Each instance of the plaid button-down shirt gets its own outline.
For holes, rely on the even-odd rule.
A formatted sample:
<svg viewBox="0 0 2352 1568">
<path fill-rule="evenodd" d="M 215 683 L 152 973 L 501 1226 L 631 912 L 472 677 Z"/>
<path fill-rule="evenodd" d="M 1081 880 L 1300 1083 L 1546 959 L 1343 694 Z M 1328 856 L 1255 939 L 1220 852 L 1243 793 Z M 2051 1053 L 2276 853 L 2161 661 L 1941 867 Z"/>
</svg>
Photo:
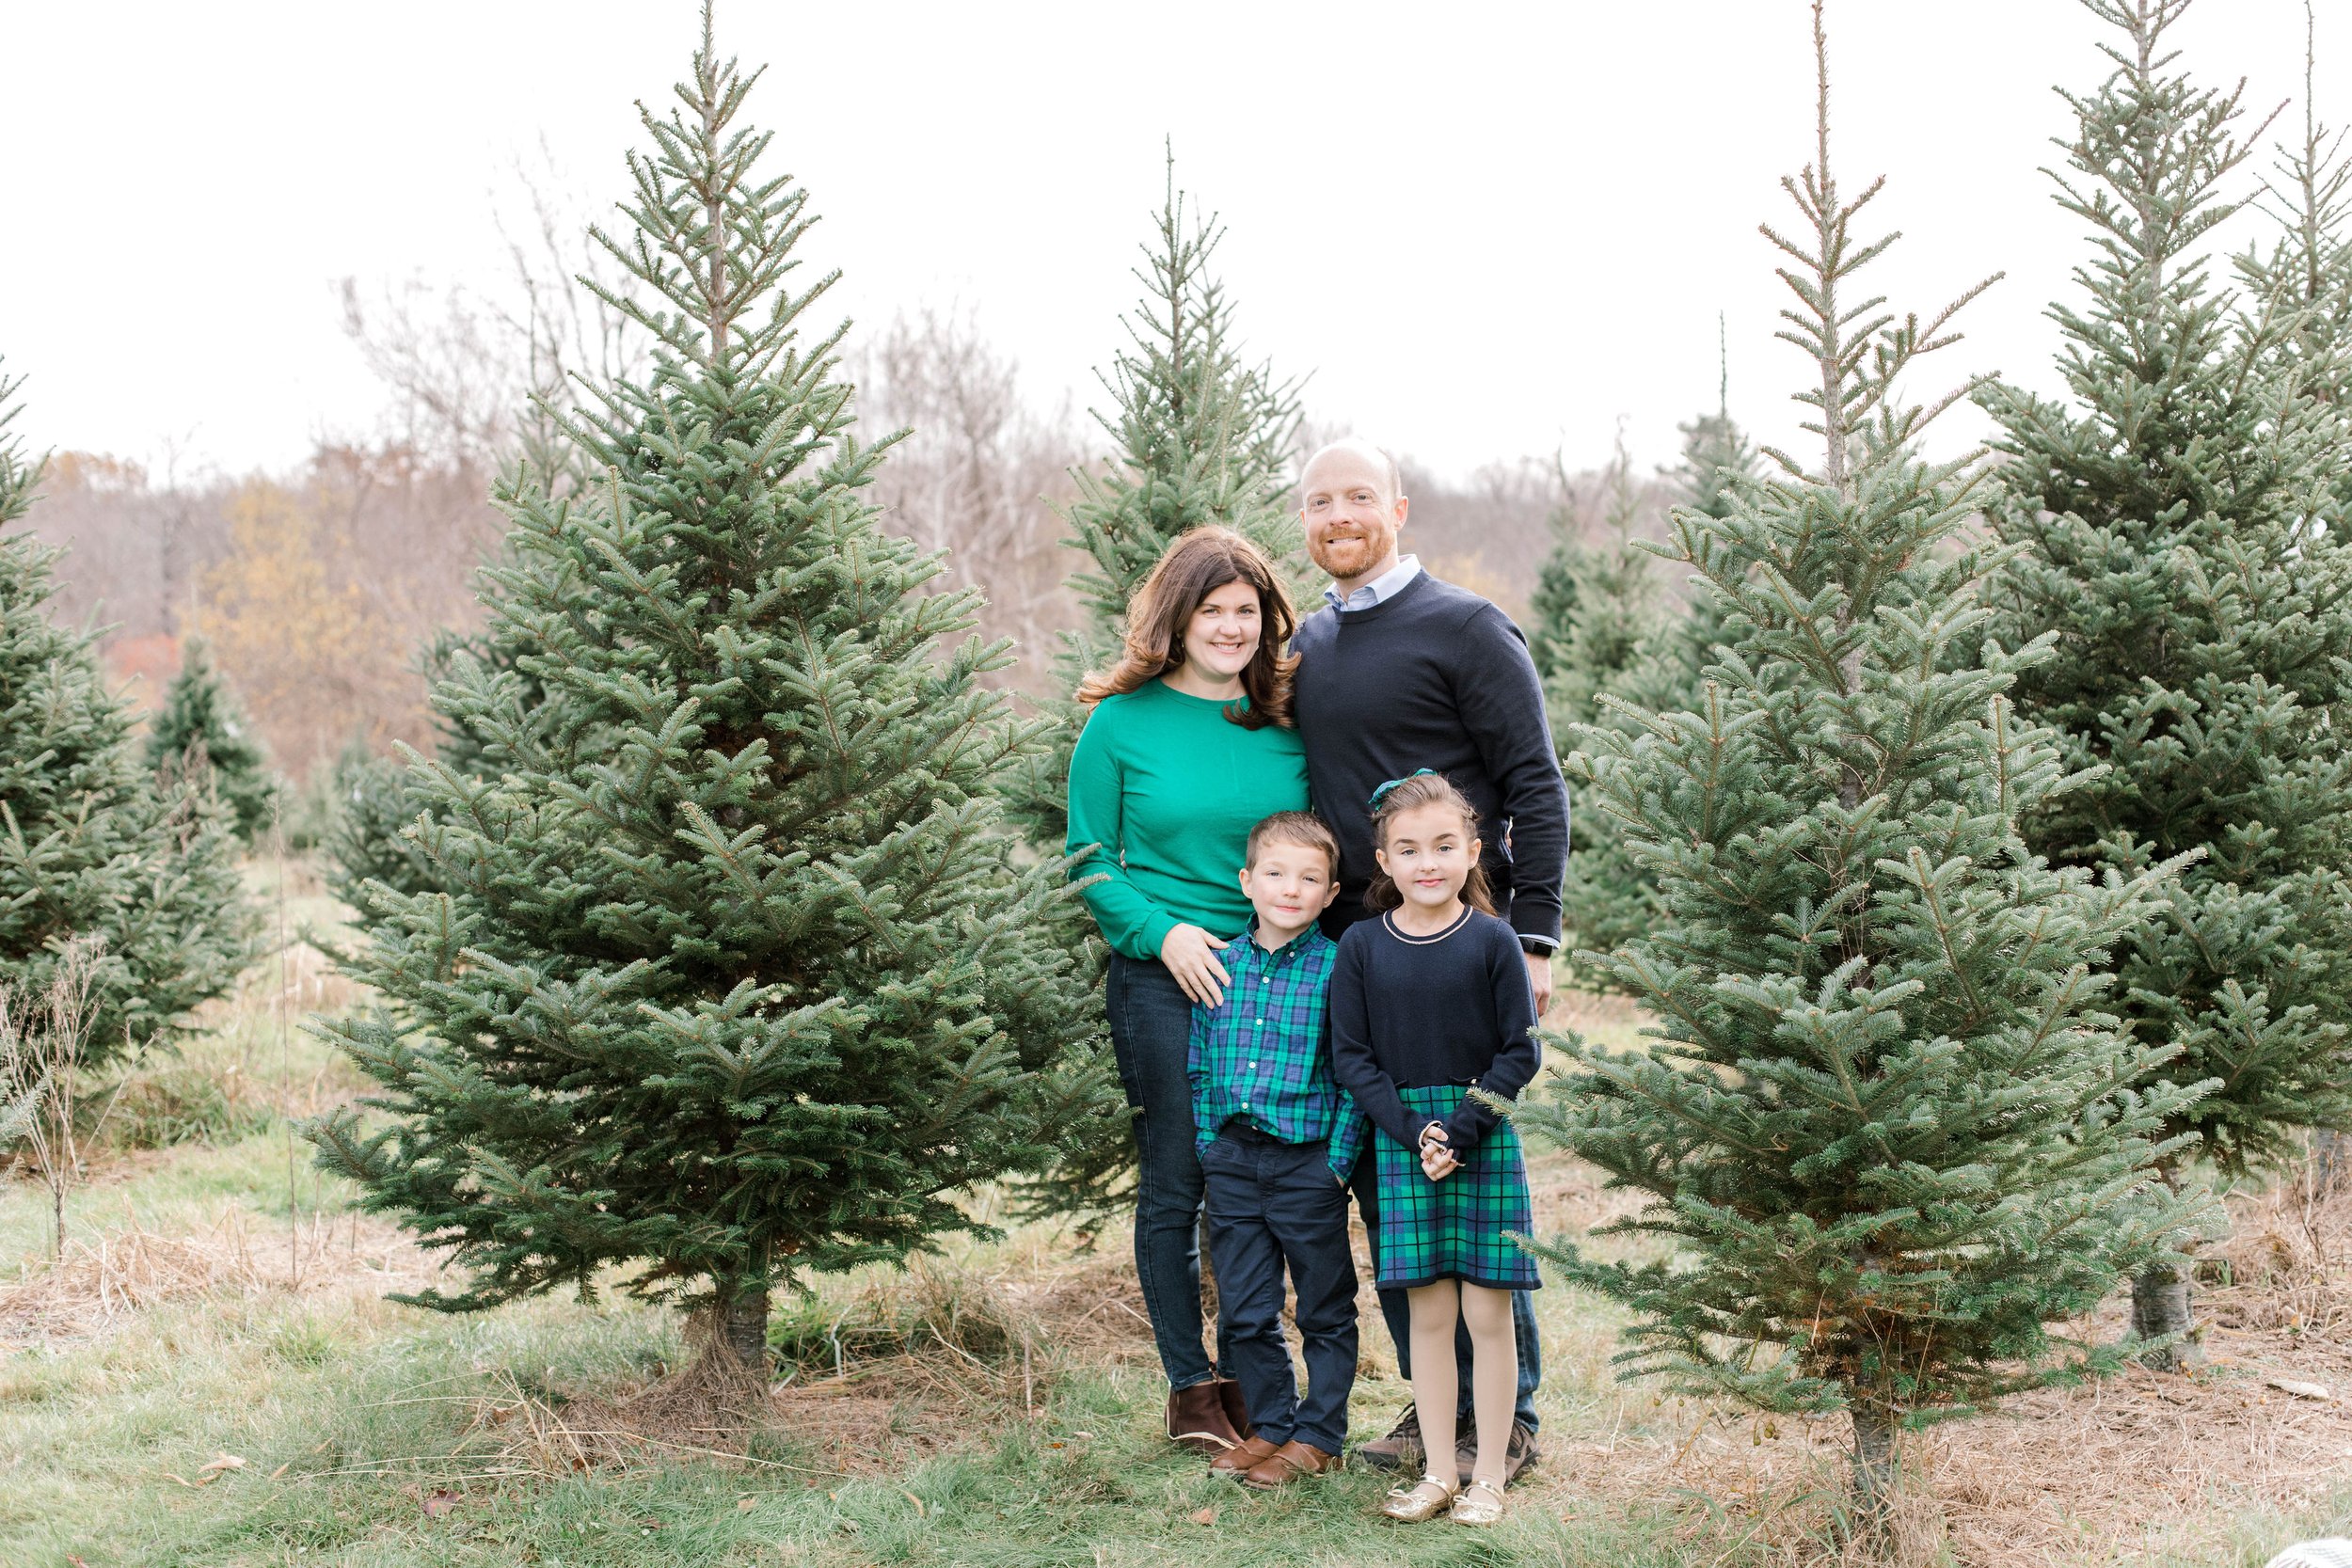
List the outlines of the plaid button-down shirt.
<svg viewBox="0 0 2352 1568">
<path fill-rule="evenodd" d="M 1272 953 L 1250 935 L 1230 944 L 1221 955 L 1231 981 L 1221 1006 L 1194 1006 L 1188 1065 L 1199 1148 L 1205 1149 L 1228 1121 L 1238 1117 L 1280 1141 L 1297 1145 L 1328 1138 L 1330 1167 L 1343 1181 L 1348 1179 L 1365 1141 L 1369 1121 L 1336 1082 L 1331 1068 L 1327 994 L 1338 946 L 1314 927 Z"/>
</svg>

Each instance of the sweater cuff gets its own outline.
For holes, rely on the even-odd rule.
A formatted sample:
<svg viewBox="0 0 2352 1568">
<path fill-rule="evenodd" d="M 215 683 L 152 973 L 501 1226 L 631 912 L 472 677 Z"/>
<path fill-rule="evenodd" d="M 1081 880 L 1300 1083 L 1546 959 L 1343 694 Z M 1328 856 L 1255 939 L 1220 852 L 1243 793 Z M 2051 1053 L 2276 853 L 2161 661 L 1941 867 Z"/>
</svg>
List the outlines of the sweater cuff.
<svg viewBox="0 0 2352 1568">
<path fill-rule="evenodd" d="M 1142 925 L 1139 933 L 1140 953 L 1132 956 L 1145 959 L 1156 960 L 1159 957 L 1161 946 L 1168 933 L 1181 922 L 1166 911 L 1155 908 Z"/>
<path fill-rule="evenodd" d="M 1560 946 L 1561 907 L 1557 895 L 1548 898 L 1521 892 L 1514 894 L 1508 921 L 1517 935 L 1549 942 L 1555 951 Z"/>
<path fill-rule="evenodd" d="M 1449 1146 L 1458 1159 L 1464 1160 L 1478 1148 L 1494 1123 L 1495 1112 L 1474 1101 L 1465 1100 L 1446 1120 L 1444 1126 Z"/>
</svg>

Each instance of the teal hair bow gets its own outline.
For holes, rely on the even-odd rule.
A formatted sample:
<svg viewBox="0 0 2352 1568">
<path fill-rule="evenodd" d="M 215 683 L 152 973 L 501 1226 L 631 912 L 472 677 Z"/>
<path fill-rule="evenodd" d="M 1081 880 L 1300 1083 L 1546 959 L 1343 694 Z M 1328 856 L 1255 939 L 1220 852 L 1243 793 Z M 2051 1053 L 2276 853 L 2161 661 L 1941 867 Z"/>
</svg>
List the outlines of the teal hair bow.
<svg viewBox="0 0 2352 1568">
<path fill-rule="evenodd" d="M 1369 809 L 1377 811 L 1388 795 L 1412 778 L 1433 775 L 1437 770 L 1423 768 L 1403 778 L 1388 781 L 1375 789 L 1369 800 Z"/>
</svg>

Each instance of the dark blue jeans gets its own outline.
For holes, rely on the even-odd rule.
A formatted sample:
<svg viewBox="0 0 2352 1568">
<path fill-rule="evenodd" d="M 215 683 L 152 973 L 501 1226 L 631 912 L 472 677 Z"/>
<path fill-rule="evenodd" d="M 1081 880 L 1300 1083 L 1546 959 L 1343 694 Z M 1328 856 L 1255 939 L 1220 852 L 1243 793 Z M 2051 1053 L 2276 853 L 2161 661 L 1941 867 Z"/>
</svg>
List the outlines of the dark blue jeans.
<svg viewBox="0 0 2352 1568">
<path fill-rule="evenodd" d="M 1197 1150 L 1187 1067 L 1192 1006 L 1165 966 L 1156 960 L 1135 960 L 1114 953 L 1108 962 L 1106 1003 L 1115 1057 L 1128 1101 L 1137 1112 L 1134 1124 L 1139 1161 L 1135 1233 L 1136 1267 L 1157 1350 L 1172 1389 L 1182 1389 L 1211 1381 L 1231 1357 L 1221 1323 L 1216 1364 L 1203 1350 L 1200 1282 L 1199 1228 L 1205 1187 Z"/>
<path fill-rule="evenodd" d="M 1518 1362 L 1518 1396 L 1514 1418 L 1534 1432 L 1538 1425 L 1533 1397 L 1541 1381 L 1540 1343 L 1529 1291 L 1512 1291 L 1512 1313 Z M 1369 1144 L 1359 1160 L 1350 1186 L 1364 1222 L 1375 1279 L 1378 1272 L 1379 1223 L 1375 1161 Z M 1400 1375 L 1409 1380 L 1410 1332 L 1407 1292 L 1398 1288 L 1377 1291 L 1381 1311 L 1396 1350 Z M 1471 1432 L 1474 1427 L 1459 1424 L 1472 1419 L 1471 1370 L 1473 1354 L 1466 1323 L 1457 1321 L 1455 1354 L 1459 1380 L 1457 1433 Z"/>
<path fill-rule="evenodd" d="M 1347 1190 L 1328 1167 L 1328 1143 L 1285 1144 L 1244 1123 L 1231 1121 L 1200 1157 L 1220 1308 L 1220 1330 L 1230 1344 L 1229 1370 L 1240 1383 L 1258 1437 L 1279 1446 L 1295 1439 L 1331 1454 L 1343 1452 L 1359 1348 L 1355 1275 L 1347 1227 Z M 1308 1379 L 1307 1396 L 1298 1396 L 1283 1326 L 1285 1268 L 1296 1295 L 1295 1316 Z"/>
</svg>

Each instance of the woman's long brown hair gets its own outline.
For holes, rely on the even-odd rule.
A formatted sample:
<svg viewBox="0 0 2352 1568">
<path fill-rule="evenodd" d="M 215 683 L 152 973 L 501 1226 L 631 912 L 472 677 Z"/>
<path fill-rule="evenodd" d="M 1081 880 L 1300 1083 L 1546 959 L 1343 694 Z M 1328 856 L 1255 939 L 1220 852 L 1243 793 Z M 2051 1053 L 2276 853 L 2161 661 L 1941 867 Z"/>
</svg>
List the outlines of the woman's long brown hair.
<svg viewBox="0 0 2352 1568">
<path fill-rule="evenodd" d="M 1425 770 L 1382 786 L 1371 809 L 1374 840 L 1376 847 L 1386 848 L 1389 826 L 1397 816 L 1424 806 L 1440 805 L 1460 813 L 1466 838 L 1474 841 L 1479 838 L 1479 821 L 1474 806 L 1444 775 Z M 1376 913 L 1397 909 L 1403 904 L 1403 894 L 1390 875 L 1376 866 L 1362 899 L 1364 909 Z M 1491 916 L 1498 913 L 1482 861 L 1473 859 L 1460 895 L 1467 905 Z"/>
<path fill-rule="evenodd" d="M 1295 629 L 1295 611 L 1271 562 L 1258 546 L 1232 530 L 1212 525 L 1190 529 L 1171 543 L 1129 603 L 1121 658 L 1109 670 L 1089 673 L 1079 686 L 1075 700 L 1089 709 L 1106 697 L 1134 691 L 1184 662 L 1184 630 L 1208 595 L 1235 581 L 1246 581 L 1258 593 L 1263 634 L 1257 650 L 1240 674 L 1248 706 L 1229 706 L 1226 717 L 1248 729 L 1292 725 L 1292 678 L 1297 659 L 1282 651 Z"/>
</svg>

